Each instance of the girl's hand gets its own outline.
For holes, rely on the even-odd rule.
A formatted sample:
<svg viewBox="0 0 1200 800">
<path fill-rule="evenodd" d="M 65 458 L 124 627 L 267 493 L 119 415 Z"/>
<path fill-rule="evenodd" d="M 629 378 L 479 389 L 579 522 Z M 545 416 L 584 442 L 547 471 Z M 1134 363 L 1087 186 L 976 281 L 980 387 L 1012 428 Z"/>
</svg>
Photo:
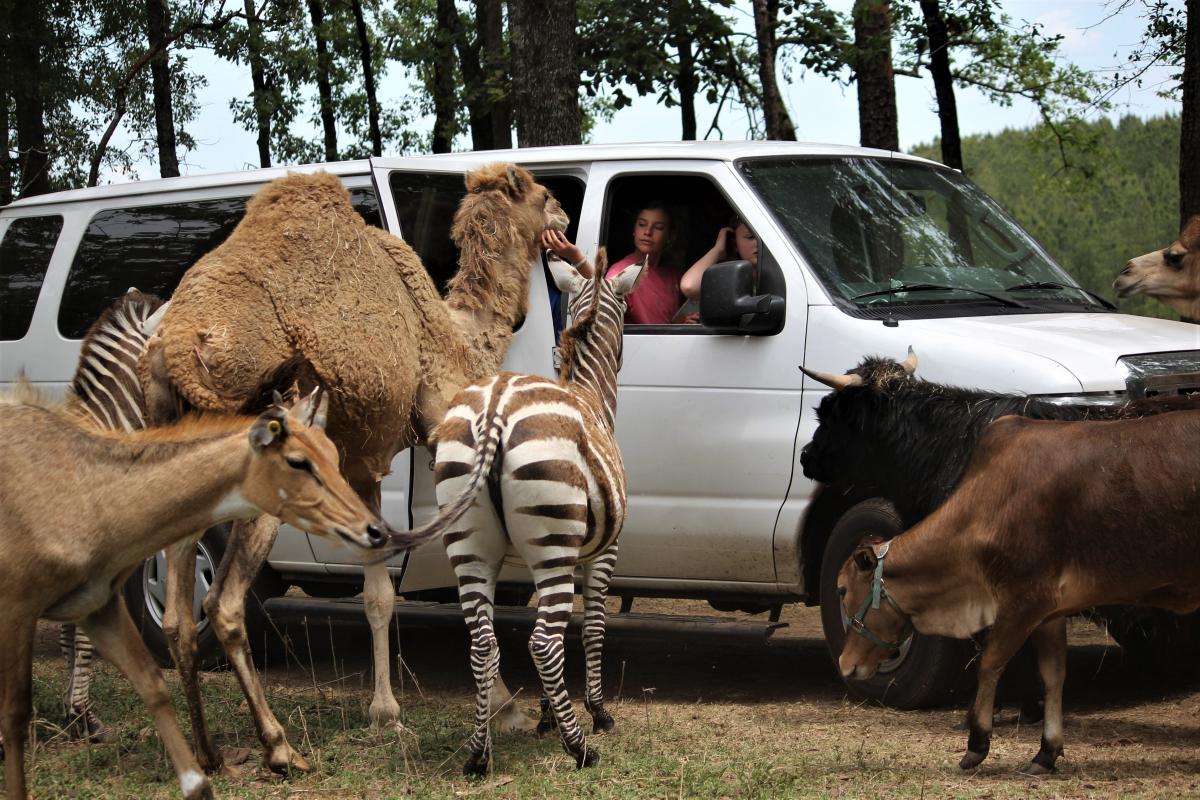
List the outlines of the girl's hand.
<svg viewBox="0 0 1200 800">
<path fill-rule="evenodd" d="M 724 252 L 727 248 L 728 237 L 734 234 L 733 229 L 727 226 L 719 229 L 713 249 Z"/>
</svg>

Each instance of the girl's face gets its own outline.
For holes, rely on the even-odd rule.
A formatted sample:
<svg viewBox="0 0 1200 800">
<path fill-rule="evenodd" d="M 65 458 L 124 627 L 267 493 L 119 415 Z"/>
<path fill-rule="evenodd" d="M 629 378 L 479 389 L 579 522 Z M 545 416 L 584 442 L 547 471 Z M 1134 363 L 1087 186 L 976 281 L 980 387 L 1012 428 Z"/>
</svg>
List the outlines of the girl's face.
<svg viewBox="0 0 1200 800">
<path fill-rule="evenodd" d="M 652 262 L 657 260 L 667 247 L 669 235 L 669 220 L 666 213 L 663 209 L 644 209 L 638 213 L 633 234 L 635 249 L 643 256 L 649 255 Z"/>
<path fill-rule="evenodd" d="M 735 238 L 735 245 L 738 258 L 744 260 L 749 261 L 753 266 L 758 266 L 758 242 L 754 233 L 743 223 L 738 225 L 734 232 Z"/>
</svg>

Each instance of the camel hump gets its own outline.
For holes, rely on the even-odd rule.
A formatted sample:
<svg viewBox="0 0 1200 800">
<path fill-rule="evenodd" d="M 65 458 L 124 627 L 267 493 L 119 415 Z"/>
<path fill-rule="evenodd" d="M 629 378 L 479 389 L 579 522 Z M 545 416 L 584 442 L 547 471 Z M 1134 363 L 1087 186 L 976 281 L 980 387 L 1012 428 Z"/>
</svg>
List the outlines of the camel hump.
<svg viewBox="0 0 1200 800">
<path fill-rule="evenodd" d="M 290 173 L 286 176 L 268 183 L 253 196 L 247 205 L 246 218 L 269 212 L 274 208 L 281 206 L 293 211 L 297 206 L 313 206 L 331 211 L 350 207 L 350 196 L 338 176 L 323 171 L 312 173 Z"/>
</svg>

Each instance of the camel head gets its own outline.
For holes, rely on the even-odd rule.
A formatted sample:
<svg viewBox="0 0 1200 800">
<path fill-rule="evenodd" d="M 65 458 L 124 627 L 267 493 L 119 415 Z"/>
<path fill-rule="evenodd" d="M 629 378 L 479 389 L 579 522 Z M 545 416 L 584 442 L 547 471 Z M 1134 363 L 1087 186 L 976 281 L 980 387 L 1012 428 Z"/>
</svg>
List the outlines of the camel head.
<svg viewBox="0 0 1200 800">
<path fill-rule="evenodd" d="M 1114 281 L 1113 286 L 1119 298 L 1125 298 L 1141 294 L 1156 298 L 1186 318 L 1195 321 L 1200 320 L 1200 214 L 1191 217 L 1177 240 L 1163 250 L 1154 251 L 1130 260 Z"/>
<path fill-rule="evenodd" d="M 449 284 L 447 301 L 453 308 L 471 311 L 490 311 L 506 325 L 514 325 L 525 316 L 530 268 L 539 259 L 541 234 L 547 227 L 565 231 L 569 220 L 557 200 L 524 169 L 516 165 L 499 163 L 485 166 L 468 173 L 465 180 L 467 192 L 455 214 L 451 237 L 461 253 L 459 271 Z"/>
</svg>

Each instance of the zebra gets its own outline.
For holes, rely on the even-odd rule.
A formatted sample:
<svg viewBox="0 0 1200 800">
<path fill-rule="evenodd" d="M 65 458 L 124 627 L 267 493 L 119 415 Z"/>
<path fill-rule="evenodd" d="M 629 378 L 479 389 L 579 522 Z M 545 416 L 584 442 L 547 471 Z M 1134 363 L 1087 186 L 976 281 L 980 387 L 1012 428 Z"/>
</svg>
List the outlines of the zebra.
<svg viewBox="0 0 1200 800">
<path fill-rule="evenodd" d="M 557 727 L 563 747 L 581 767 L 597 765 L 601 756 L 586 744 L 563 681 L 564 635 L 573 607 L 575 565 L 583 563 L 584 643 L 587 671 L 585 705 L 593 719 L 593 733 L 612 730 L 616 724 L 604 706 L 600 670 L 605 621 L 605 600 L 616 560 L 618 536 L 626 514 L 625 474 L 614 430 L 626 298 L 645 272 L 645 264 L 631 266 L 610 280 L 605 278 L 604 250 L 599 251 L 592 280 L 563 261 L 549 260 L 556 285 L 571 296 L 569 307 L 573 324 L 562 336 L 558 380 L 507 372 L 473 383 L 456 395 L 446 416 L 430 437 L 439 513 L 426 527 L 398 536 L 416 542 L 440 534 L 458 580 L 460 600 L 471 638 L 470 660 L 477 687 L 474 727 L 464 774 L 485 775 L 491 757 L 489 693 L 499 671 L 499 651 L 492 621 L 497 575 L 505 559 L 529 565 L 538 595 L 538 616 L 528 645 L 543 685 L 539 734 Z M 487 500 L 477 499 L 486 486 Z"/>
<path fill-rule="evenodd" d="M 132 431 L 144 428 L 144 398 L 136 370 L 138 359 L 166 306 L 160 298 L 131 289 L 104 311 L 88 330 L 82 342 L 79 362 L 68 392 L 66 410 L 99 429 Z M 68 732 L 72 737 L 97 742 L 106 741 L 107 728 L 93 711 L 90 695 L 94 649 L 90 640 L 73 623 L 61 626 L 58 644 L 67 664 L 68 677 L 63 700 Z"/>
</svg>

